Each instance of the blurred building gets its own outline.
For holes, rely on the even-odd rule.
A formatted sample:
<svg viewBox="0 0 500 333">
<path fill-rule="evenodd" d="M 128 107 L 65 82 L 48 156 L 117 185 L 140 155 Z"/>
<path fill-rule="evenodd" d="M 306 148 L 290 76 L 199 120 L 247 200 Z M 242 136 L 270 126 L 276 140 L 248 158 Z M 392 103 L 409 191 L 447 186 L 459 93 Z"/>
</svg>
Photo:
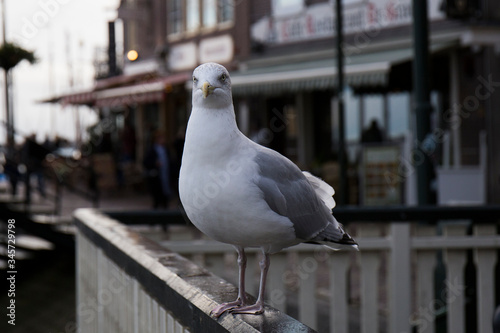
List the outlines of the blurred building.
<svg viewBox="0 0 500 333">
<path fill-rule="evenodd" d="M 338 182 L 337 138 L 335 26 L 334 1 L 308 0 L 257 0 L 251 1 L 229 0 L 123 0 L 118 9 L 118 18 L 122 22 L 124 41 L 121 74 L 98 80 L 92 90 L 62 97 L 60 102 L 92 105 L 105 117 L 113 117 L 118 128 L 127 122 L 133 124 L 137 137 L 136 160 L 139 165 L 153 129 L 163 129 L 172 144 L 187 121 L 190 108 L 190 84 L 192 70 L 201 63 L 213 61 L 225 65 L 231 72 L 236 113 L 240 129 L 253 139 L 286 155 L 302 167 L 311 169 L 334 185 Z M 458 1 L 428 0 L 430 29 L 431 72 L 429 78 L 433 108 L 432 119 L 433 134 L 420 145 L 434 162 L 436 201 L 441 204 L 469 204 L 500 203 L 500 133 L 494 129 L 500 124 L 500 27 L 500 3 L 494 0 Z M 414 114 L 412 106 L 412 0 L 344 0 L 344 42 L 346 85 L 346 128 L 350 169 L 351 203 L 374 204 L 415 203 L 415 173 L 410 151 L 414 145 Z"/>
</svg>

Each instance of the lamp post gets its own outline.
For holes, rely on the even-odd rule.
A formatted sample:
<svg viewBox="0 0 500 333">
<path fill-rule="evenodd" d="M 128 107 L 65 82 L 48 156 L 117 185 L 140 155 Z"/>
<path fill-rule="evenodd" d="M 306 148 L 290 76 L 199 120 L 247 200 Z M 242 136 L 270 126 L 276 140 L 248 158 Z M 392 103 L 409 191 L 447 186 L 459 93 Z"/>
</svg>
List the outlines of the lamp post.
<svg viewBox="0 0 500 333">
<path fill-rule="evenodd" d="M 347 177 L 347 156 L 345 148 L 345 138 L 344 115 L 344 56 L 342 47 L 343 41 L 343 32 L 342 9 L 342 0 L 336 0 L 336 31 L 337 37 L 336 41 L 337 61 L 337 105 L 338 111 L 339 131 L 338 136 L 339 148 L 338 152 L 339 156 L 340 178 L 340 192 L 339 205 L 346 205 L 349 200 L 349 193 Z"/>
<path fill-rule="evenodd" d="M 413 157 L 417 173 L 417 196 L 419 205 L 426 205 L 431 204 L 430 185 L 432 166 L 429 156 L 423 149 L 423 144 L 430 132 L 430 115 L 432 108 L 430 101 L 429 76 L 428 24 L 427 9 L 427 0 L 413 0 L 413 17 L 414 23 L 413 27 L 414 51 L 413 74 L 413 87 L 415 102 L 416 126 L 416 138 Z"/>
<path fill-rule="evenodd" d="M 9 154 L 12 150 L 14 146 L 14 141 L 12 118 L 10 107 L 10 98 L 9 94 L 10 82 L 10 73 L 8 70 L 4 70 L 4 89 L 5 111 L 5 116 L 6 138 L 6 142 Z M 1 0 L 2 10 L 2 44 L 6 44 L 6 9 L 5 0 Z"/>
</svg>

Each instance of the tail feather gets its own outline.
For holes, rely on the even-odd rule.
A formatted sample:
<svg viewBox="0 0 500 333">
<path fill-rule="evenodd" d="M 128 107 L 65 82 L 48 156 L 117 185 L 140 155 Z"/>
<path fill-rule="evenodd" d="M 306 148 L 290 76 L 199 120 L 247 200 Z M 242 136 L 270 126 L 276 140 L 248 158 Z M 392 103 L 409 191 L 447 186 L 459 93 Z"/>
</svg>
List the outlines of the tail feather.
<svg viewBox="0 0 500 333">
<path fill-rule="evenodd" d="M 306 242 L 309 243 L 324 245 L 334 250 L 347 249 L 352 249 L 359 250 L 358 245 L 355 241 L 349 234 L 345 232 L 343 225 L 341 224 L 333 217 L 333 221 L 323 230 L 313 238 Z M 314 176 L 311 173 L 302 171 L 306 178 L 314 189 L 317 195 L 330 210 L 334 208 L 336 204 L 333 198 L 335 192 L 333 188 L 321 179 Z"/>
<path fill-rule="evenodd" d="M 357 242 L 345 231 L 343 226 L 340 222 L 337 229 L 332 223 L 315 237 L 308 242 L 311 243 L 323 245 L 328 247 L 333 250 L 350 249 L 359 250 Z"/>
</svg>

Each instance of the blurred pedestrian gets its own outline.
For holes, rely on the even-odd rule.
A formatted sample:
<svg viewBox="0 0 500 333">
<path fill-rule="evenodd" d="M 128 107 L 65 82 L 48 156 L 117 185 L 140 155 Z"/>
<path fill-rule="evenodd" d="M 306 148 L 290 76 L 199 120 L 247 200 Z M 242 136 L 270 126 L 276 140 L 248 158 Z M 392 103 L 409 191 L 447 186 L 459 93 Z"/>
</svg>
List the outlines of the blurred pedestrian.
<svg viewBox="0 0 500 333">
<path fill-rule="evenodd" d="M 143 164 L 146 171 L 146 174 L 149 190 L 153 198 L 153 208 L 157 209 L 161 207 L 166 209 L 172 193 L 170 183 L 170 157 L 165 144 L 166 143 L 165 136 L 162 131 L 156 131 L 153 136 L 153 142 L 144 159 Z"/>
<path fill-rule="evenodd" d="M 373 119 L 371 122 L 370 127 L 364 130 L 363 129 L 361 141 L 363 143 L 367 143 L 382 142 L 383 140 L 383 135 L 381 130 L 378 124 L 377 120 Z"/>
<path fill-rule="evenodd" d="M 19 149 L 14 148 L 11 152 L 6 154 L 5 159 L 4 171 L 8 178 L 10 185 L 11 194 L 14 196 L 17 195 L 17 185 L 19 181 L 20 177 L 19 169 L 20 159 L 20 154 Z"/>
<path fill-rule="evenodd" d="M 37 143 L 36 138 L 36 134 L 33 134 L 27 138 L 23 146 L 22 151 L 22 159 L 25 164 L 27 169 L 26 180 L 26 187 L 28 188 L 30 185 L 30 176 L 35 176 L 37 180 L 37 189 L 39 193 L 42 197 L 46 197 L 44 174 L 44 163 L 46 155 L 51 152 L 41 145 Z"/>
</svg>

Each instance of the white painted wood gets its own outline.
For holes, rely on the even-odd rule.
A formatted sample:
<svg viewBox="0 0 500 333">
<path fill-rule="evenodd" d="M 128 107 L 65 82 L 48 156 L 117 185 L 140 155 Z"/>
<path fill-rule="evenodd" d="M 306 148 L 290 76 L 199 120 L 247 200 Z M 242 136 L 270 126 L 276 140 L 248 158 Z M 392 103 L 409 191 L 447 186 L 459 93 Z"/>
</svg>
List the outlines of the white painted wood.
<svg viewBox="0 0 500 333">
<path fill-rule="evenodd" d="M 418 316 L 416 319 L 417 329 L 418 333 L 434 333 L 435 327 L 434 294 L 434 271 L 436 263 L 436 251 L 428 250 L 417 251 L 416 257 L 417 269 L 417 278 L 416 282 L 417 294 L 417 310 L 416 315 Z M 435 235 L 435 226 L 418 226 L 416 232 L 418 236 L 431 236 Z"/>
<path fill-rule="evenodd" d="M 175 329 L 174 333 L 183 333 L 184 329 L 180 323 L 176 321 L 175 324 Z"/>
<path fill-rule="evenodd" d="M 271 306 L 276 308 L 284 312 L 286 311 L 286 293 L 284 285 L 284 276 L 286 268 L 287 261 L 287 257 L 285 253 L 279 253 L 271 256 L 271 265 L 268 274 L 266 289 L 267 294 L 267 298 Z"/>
<path fill-rule="evenodd" d="M 167 333 L 167 316 L 166 312 L 164 308 L 160 307 L 159 310 L 159 333 Z"/>
<path fill-rule="evenodd" d="M 432 249 L 436 250 L 445 249 L 458 249 L 456 250 L 474 248 L 489 249 L 500 248 L 500 237 L 493 235 L 483 236 L 469 237 L 463 236 L 445 237 L 441 236 L 431 237 L 423 237 L 413 238 L 411 241 L 411 247 L 414 249 Z"/>
<path fill-rule="evenodd" d="M 133 302 L 134 306 L 133 310 L 134 324 L 134 333 L 139 333 L 139 287 L 140 289 L 139 284 L 137 280 L 133 279 Z"/>
<path fill-rule="evenodd" d="M 167 331 L 168 333 L 175 332 L 175 321 L 173 317 L 170 313 L 167 313 Z"/>
<path fill-rule="evenodd" d="M 306 253 L 300 253 L 298 256 L 298 269 L 297 273 L 299 281 L 299 293 L 298 297 L 299 301 L 299 320 L 313 329 L 317 329 L 317 308 L 315 292 L 316 292 L 316 272 L 318 264 L 311 251 Z"/>
<path fill-rule="evenodd" d="M 495 268 L 500 241 L 494 224 L 475 226 L 473 236 L 465 236 L 465 225 L 454 223 L 446 226 L 444 236 L 436 236 L 434 227 L 415 226 L 416 236 L 410 237 L 408 224 L 393 224 L 387 237 L 381 237 L 380 225 L 363 224 L 357 237 L 361 251 L 359 255 L 361 291 L 361 332 L 376 332 L 380 331 L 379 314 L 379 274 L 381 253 L 387 251 L 390 257 L 387 274 L 393 282 L 388 286 L 390 310 L 387 318 L 391 332 L 404 332 L 411 319 L 413 324 L 418 324 L 417 332 L 434 333 L 434 269 L 436 262 L 436 250 L 443 250 L 447 274 L 446 285 L 448 289 L 442 296 L 448 303 L 448 322 L 449 332 L 464 332 L 464 272 L 467 250 L 473 249 L 477 273 L 478 332 L 490 333 L 495 291 Z M 77 233 L 77 307 L 78 328 L 86 332 L 188 332 L 166 310 L 144 291 L 138 282 L 128 275 L 82 234 Z M 284 289 L 287 269 L 287 256 L 297 253 L 298 270 L 294 273 L 299 283 L 299 318 L 311 327 L 317 327 L 316 283 L 318 262 L 313 251 L 318 248 L 306 243 L 272 256 L 267 286 L 268 296 L 265 300 L 281 310 L 286 310 L 286 296 L 276 292 Z M 330 254 L 330 316 L 332 332 L 348 332 L 349 310 L 347 288 L 350 283 L 348 276 L 352 252 L 336 252 Z M 184 241 L 172 241 L 187 255 L 195 254 L 206 258 L 210 270 L 221 276 L 226 276 L 224 253 L 234 253 L 234 249 L 206 240 L 192 242 Z M 258 263 L 261 252 L 257 249 L 248 249 L 248 255 L 246 282 L 247 291 L 255 295 L 258 287 Z M 415 255 L 416 271 L 414 284 L 411 279 L 409 268 L 412 251 Z M 412 290 L 416 290 L 416 312 L 410 317 Z M 83 320 L 88 318 L 88 308 L 96 320 Z M 237 267 L 234 261 L 233 274 Z"/>
<path fill-rule="evenodd" d="M 410 318 L 411 314 L 411 302 L 412 298 L 411 287 L 411 260 L 410 235 L 410 223 L 392 223 L 390 228 L 391 232 L 391 244 L 389 280 L 390 280 L 389 297 L 390 314 L 389 323 L 390 333 L 411 332 Z"/>
<path fill-rule="evenodd" d="M 374 333 L 379 332 L 380 327 L 378 317 L 378 292 L 379 280 L 380 254 L 376 252 L 363 251 L 361 246 L 361 251 L 359 256 L 361 272 L 361 333 Z M 360 229 L 360 236 L 369 238 L 372 237 L 380 237 L 380 230 L 378 225 L 368 224 Z"/>
<path fill-rule="evenodd" d="M 151 328 L 152 332 L 159 332 L 159 306 L 157 302 L 153 299 L 152 300 L 152 309 L 151 307 L 152 313 L 152 323 Z"/>
<path fill-rule="evenodd" d="M 446 300 L 448 309 L 447 324 L 449 333 L 464 333 L 465 321 L 465 311 L 464 307 L 465 301 L 465 297 L 463 289 L 465 285 L 464 280 L 464 270 L 466 262 L 466 250 L 461 250 L 449 249 L 445 251 L 446 271 L 446 279 L 445 283 L 447 287 Z M 445 236 L 449 237 L 466 235 L 466 226 L 454 224 L 452 225 L 445 225 L 444 230 Z"/>
<path fill-rule="evenodd" d="M 494 279 L 495 273 L 494 269 L 497 261 L 497 251 L 490 249 L 476 249 L 474 252 L 474 257 L 476 265 L 477 275 L 477 310 L 478 332 L 481 333 L 493 333 L 492 325 L 494 310 L 495 312 L 495 283 Z M 492 235 L 496 234 L 496 225 L 476 225 L 474 228 L 474 235 Z"/>
<path fill-rule="evenodd" d="M 350 263 L 350 252 L 339 252 L 330 253 L 329 261 L 330 279 L 330 333 L 348 333 L 348 322 L 349 318 L 348 307 L 348 287 L 347 276 Z"/>
</svg>

